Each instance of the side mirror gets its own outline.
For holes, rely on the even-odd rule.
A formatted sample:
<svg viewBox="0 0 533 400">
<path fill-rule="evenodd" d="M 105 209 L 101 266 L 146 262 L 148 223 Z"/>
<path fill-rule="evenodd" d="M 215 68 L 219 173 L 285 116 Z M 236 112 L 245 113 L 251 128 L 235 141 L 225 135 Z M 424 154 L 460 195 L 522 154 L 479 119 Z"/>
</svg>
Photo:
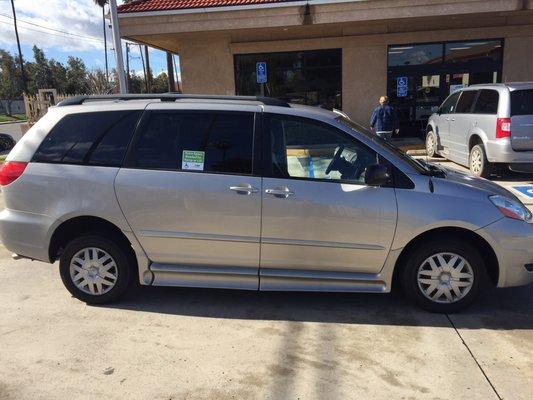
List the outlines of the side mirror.
<svg viewBox="0 0 533 400">
<path fill-rule="evenodd" d="M 387 167 L 383 165 L 378 164 L 374 164 L 367 167 L 365 171 L 365 184 L 372 186 L 380 186 L 389 183 L 390 179 L 390 175 Z"/>
<path fill-rule="evenodd" d="M 432 112 L 438 114 L 439 116 L 442 112 L 442 110 L 440 106 L 433 106 L 431 109 Z"/>
</svg>

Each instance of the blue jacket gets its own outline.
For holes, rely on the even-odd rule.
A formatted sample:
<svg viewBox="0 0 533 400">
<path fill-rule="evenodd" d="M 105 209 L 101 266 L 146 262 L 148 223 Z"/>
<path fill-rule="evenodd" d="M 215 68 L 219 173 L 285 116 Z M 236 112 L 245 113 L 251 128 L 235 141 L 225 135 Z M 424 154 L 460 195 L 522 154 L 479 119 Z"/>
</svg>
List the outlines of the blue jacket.
<svg viewBox="0 0 533 400">
<path fill-rule="evenodd" d="M 389 105 L 380 105 L 374 109 L 371 118 L 370 122 L 370 126 L 375 128 L 376 132 L 385 131 L 389 131 L 391 132 L 399 128 L 399 124 L 398 117 L 394 108 Z"/>
</svg>

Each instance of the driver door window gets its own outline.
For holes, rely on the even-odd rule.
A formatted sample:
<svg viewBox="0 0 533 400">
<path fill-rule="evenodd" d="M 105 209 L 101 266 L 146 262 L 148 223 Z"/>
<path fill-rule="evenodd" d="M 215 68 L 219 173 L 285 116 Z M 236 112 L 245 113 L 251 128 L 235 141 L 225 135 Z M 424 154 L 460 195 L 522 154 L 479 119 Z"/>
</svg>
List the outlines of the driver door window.
<svg viewBox="0 0 533 400">
<path fill-rule="evenodd" d="M 354 183 L 364 183 L 365 170 L 369 166 L 377 163 L 377 154 L 361 143 L 338 130 L 325 124 L 302 118 L 289 117 L 278 115 L 271 115 L 269 127 L 271 150 L 272 172 L 275 177 L 284 178 L 300 178 L 316 180 L 348 181 Z"/>
</svg>

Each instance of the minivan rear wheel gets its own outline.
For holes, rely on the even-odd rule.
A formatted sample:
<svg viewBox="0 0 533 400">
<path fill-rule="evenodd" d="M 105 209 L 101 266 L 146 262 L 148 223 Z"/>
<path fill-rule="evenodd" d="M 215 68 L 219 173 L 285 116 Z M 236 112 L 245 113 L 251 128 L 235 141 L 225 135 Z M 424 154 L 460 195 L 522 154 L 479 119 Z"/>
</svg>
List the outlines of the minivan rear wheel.
<svg viewBox="0 0 533 400">
<path fill-rule="evenodd" d="M 478 251 L 467 242 L 460 241 L 451 238 L 425 243 L 416 248 L 409 256 L 402 274 L 402 286 L 406 295 L 418 305 L 427 311 L 441 313 L 450 313 L 460 311 L 467 307 L 474 301 L 478 294 L 483 272 L 485 269 L 483 260 Z"/>
<path fill-rule="evenodd" d="M 76 238 L 67 244 L 60 258 L 60 273 L 62 281 L 69 292 L 76 298 L 89 304 L 99 304 L 117 300 L 126 290 L 130 281 L 130 272 L 129 259 L 123 247 L 110 238 L 96 234 L 90 234 Z"/>
<path fill-rule="evenodd" d="M 469 161 L 469 166 L 471 173 L 477 176 L 485 178 L 489 176 L 492 171 L 492 166 L 487 159 L 485 150 L 483 144 L 478 144 L 473 146 L 470 152 Z"/>
</svg>

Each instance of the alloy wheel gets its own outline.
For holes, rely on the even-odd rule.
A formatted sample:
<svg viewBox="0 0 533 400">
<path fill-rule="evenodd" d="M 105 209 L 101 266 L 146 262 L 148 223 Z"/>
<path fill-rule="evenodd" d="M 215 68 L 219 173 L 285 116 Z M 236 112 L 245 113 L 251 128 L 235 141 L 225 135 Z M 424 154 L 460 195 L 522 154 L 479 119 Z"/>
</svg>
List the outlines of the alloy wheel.
<svg viewBox="0 0 533 400">
<path fill-rule="evenodd" d="M 435 154 L 435 140 L 432 134 L 428 134 L 426 140 L 426 151 L 428 156 L 433 157 Z"/>
<path fill-rule="evenodd" d="M 72 281 L 78 289 L 88 294 L 95 295 L 103 295 L 112 289 L 116 284 L 118 277 L 118 269 L 115 261 L 110 254 L 103 250 L 95 247 L 86 247 L 77 252 L 72 258 L 70 262 L 70 276 Z"/>
<path fill-rule="evenodd" d="M 424 260 L 418 269 L 417 278 L 418 287 L 427 299 L 437 303 L 454 303 L 464 298 L 471 289 L 474 281 L 474 276 L 473 269 L 465 258 L 457 254 L 444 252 L 433 255 Z"/>
<path fill-rule="evenodd" d="M 480 175 L 483 167 L 483 156 L 481 152 L 478 148 L 474 148 L 472 152 L 470 158 L 470 168 L 473 173 L 477 175 Z"/>
</svg>

